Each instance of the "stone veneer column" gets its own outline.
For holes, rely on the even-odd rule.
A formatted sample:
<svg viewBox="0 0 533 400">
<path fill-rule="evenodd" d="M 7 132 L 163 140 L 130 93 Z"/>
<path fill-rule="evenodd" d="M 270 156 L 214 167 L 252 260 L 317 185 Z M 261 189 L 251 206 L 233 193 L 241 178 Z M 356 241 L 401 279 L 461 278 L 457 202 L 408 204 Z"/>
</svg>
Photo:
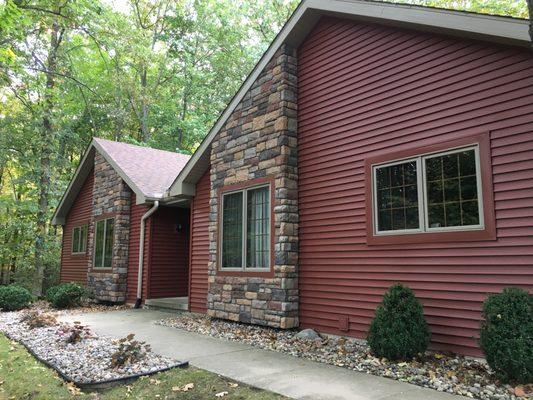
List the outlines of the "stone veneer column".
<svg viewBox="0 0 533 400">
<path fill-rule="evenodd" d="M 297 274 L 298 256 L 297 131 L 297 65 L 296 50 L 284 45 L 275 55 L 240 103 L 212 143 L 211 164 L 210 223 L 209 227 L 210 245 L 208 304 L 208 314 L 214 317 L 281 328 L 298 327 L 298 289 Z M 274 243 L 275 257 L 274 276 L 270 278 L 247 276 L 222 276 L 217 273 L 218 214 L 219 210 L 218 193 L 222 187 L 255 179 L 262 177 L 275 177 L 275 200 L 273 216 L 275 221 Z"/>
<path fill-rule="evenodd" d="M 91 256 L 88 268 L 88 287 L 99 301 L 124 302 L 126 298 L 126 282 L 128 261 L 131 191 L 127 185 L 106 160 L 97 151 L 95 157 L 94 176 L 93 205 L 91 222 L 89 227 L 88 246 Z M 114 228 L 114 241 L 112 263 L 112 269 L 100 270 L 93 268 L 94 242 L 94 234 L 95 222 L 101 216 L 115 217 Z"/>
</svg>

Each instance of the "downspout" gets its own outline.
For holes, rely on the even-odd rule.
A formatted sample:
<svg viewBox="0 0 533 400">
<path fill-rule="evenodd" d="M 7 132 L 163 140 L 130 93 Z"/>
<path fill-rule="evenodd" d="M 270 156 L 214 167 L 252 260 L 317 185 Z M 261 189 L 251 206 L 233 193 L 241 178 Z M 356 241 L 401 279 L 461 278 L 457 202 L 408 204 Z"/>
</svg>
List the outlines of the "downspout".
<svg viewBox="0 0 533 400">
<path fill-rule="evenodd" d="M 140 232 L 140 236 L 138 268 L 137 296 L 137 298 L 134 307 L 136 310 L 140 307 L 142 300 L 143 270 L 144 260 L 144 253 L 145 231 L 145 223 L 148 218 L 158 210 L 159 206 L 159 201 L 156 200 L 151 208 L 143 215 L 141 219 Z"/>
</svg>

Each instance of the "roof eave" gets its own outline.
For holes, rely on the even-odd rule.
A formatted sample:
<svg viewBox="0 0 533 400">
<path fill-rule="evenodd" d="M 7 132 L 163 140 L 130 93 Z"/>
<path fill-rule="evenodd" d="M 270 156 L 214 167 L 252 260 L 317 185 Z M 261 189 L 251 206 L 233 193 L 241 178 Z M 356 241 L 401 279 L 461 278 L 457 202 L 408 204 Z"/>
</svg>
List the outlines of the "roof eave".
<svg viewBox="0 0 533 400">
<path fill-rule="evenodd" d="M 301 43 L 322 15 L 327 15 L 379 23 L 398 27 L 409 28 L 467 38 L 521 46 L 529 46 L 530 40 L 528 31 L 529 23 L 525 20 L 417 6 L 358 0 L 306 0 L 301 3 L 268 48 L 193 155 L 174 181 L 169 190 L 169 196 L 179 196 L 186 195 L 185 190 L 191 189 L 185 184 L 194 185 L 205 170 L 210 158 L 211 144 L 219 130 L 221 129 L 269 61 L 283 43 L 288 43 L 295 47 Z"/>
</svg>

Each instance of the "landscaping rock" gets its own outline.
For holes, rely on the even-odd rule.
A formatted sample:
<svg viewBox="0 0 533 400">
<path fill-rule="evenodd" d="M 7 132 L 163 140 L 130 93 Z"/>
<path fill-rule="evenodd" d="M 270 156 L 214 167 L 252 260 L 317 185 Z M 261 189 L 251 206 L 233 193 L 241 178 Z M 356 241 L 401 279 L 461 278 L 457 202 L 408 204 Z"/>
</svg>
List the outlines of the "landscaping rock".
<svg viewBox="0 0 533 400">
<path fill-rule="evenodd" d="M 310 341 L 321 340 L 321 338 L 318 334 L 317 332 L 312 329 L 304 329 L 296 334 L 295 336 L 297 339 Z"/>
<path fill-rule="evenodd" d="M 261 348 L 280 352 L 294 356 L 398 380 L 448 393 L 485 400 L 517 400 L 514 389 L 510 392 L 507 386 L 499 383 L 485 361 L 466 357 L 429 351 L 417 358 L 400 362 L 392 362 L 386 359 L 374 357 L 366 343 L 359 339 L 327 336 L 323 338 L 311 329 L 299 332 L 276 329 L 238 323 L 217 319 L 212 319 L 204 315 L 188 313 L 156 322 L 158 324 L 210 336 L 244 343 Z M 312 339 L 301 339 L 298 335 L 308 337 Z M 314 335 L 312 331 L 319 337 L 313 340 Z"/>
<path fill-rule="evenodd" d="M 151 373 L 175 365 L 177 361 L 149 352 L 144 352 L 140 360 L 115 368 L 111 367 L 111 358 L 118 348 L 118 340 L 103 336 L 98 336 L 93 333 L 87 334 L 79 341 L 75 343 L 68 343 L 67 339 L 71 325 L 65 323 L 31 329 L 26 322 L 21 322 L 24 312 L 14 312 L 0 313 L 0 332 L 4 332 L 10 338 L 22 343 L 43 360 L 58 368 L 65 375 L 76 382 L 85 383 L 92 383 L 111 379 L 126 378 L 134 375 Z"/>
</svg>

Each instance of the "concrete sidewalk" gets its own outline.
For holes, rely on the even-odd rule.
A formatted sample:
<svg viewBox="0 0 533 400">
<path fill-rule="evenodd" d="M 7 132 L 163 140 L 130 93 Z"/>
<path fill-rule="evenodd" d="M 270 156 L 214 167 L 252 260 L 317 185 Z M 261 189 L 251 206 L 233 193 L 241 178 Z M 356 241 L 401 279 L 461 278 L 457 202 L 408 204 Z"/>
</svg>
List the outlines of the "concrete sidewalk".
<svg viewBox="0 0 533 400">
<path fill-rule="evenodd" d="M 154 352 L 183 361 L 188 361 L 192 365 L 247 384 L 297 399 L 352 400 L 379 400 L 383 399 L 398 400 L 458 400 L 467 398 L 452 395 L 385 378 L 379 377 L 302 359 L 271 351 L 259 349 L 248 345 L 214 338 L 177 329 L 155 325 L 152 321 L 172 317 L 170 313 L 148 310 L 128 310 L 63 316 L 61 321 L 79 321 L 90 326 L 96 333 L 119 337 L 123 337 L 132 332 L 137 338 L 150 344 Z"/>
</svg>

